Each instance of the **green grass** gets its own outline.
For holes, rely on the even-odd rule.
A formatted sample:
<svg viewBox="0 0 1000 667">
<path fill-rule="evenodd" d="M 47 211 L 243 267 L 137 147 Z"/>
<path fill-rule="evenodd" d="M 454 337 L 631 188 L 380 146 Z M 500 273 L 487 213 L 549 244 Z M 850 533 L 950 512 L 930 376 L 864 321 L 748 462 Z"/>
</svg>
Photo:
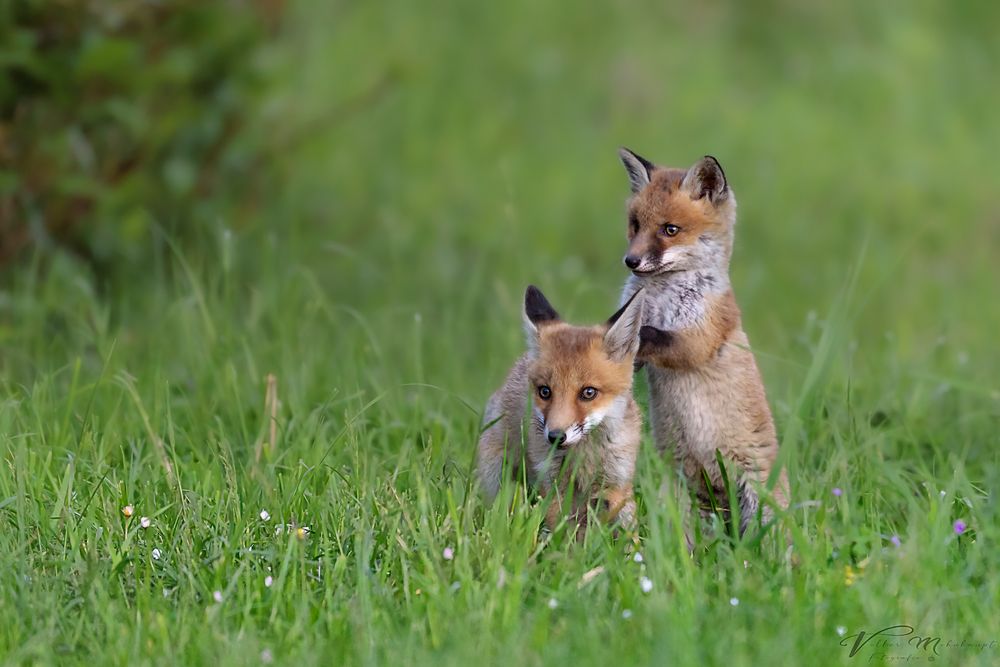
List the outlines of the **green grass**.
<svg viewBox="0 0 1000 667">
<path fill-rule="evenodd" d="M 107 285 L 66 255 L 40 255 L 5 273 L 0 301 L 0 654 L 9 664 L 256 664 L 266 650 L 277 664 L 879 664 L 927 651 L 914 646 L 876 650 L 874 640 L 852 659 L 840 636 L 904 623 L 940 639 L 940 664 L 997 664 L 1000 649 L 947 648 L 947 643 L 1000 641 L 1000 516 L 997 263 L 1000 258 L 993 162 L 999 144 L 996 9 L 920 2 L 804 9 L 793 3 L 653 9 L 623 2 L 585 11 L 517 1 L 471 6 L 296 6 L 289 26 L 256 58 L 274 84 L 252 130 L 273 141 L 270 187 L 255 217 L 205 221 L 198 242 L 149 262 L 146 273 Z M 472 465 L 481 407 L 521 348 L 519 299 L 527 282 L 537 283 L 568 318 L 583 323 L 610 315 L 623 279 L 625 177 L 614 154 L 619 143 L 666 164 L 684 165 L 709 152 L 721 159 L 741 204 L 733 280 L 775 413 L 796 504 L 781 521 L 795 537 L 796 567 L 769 543 L 704 542 L 693 560 L 669 526 L 675 507 L 658 492 L 668 472 L 646 437 L 638 471 L 642 564 L 599 526 L 578 546 L 558 529 L 547 542 L 539 532 L 542 511 L 515 485 L 495 507 L 484 508 L 473 487 Z M 274 373 L 280 402 L 272 451 L 265 397 L 267 374 Z M 305 540 L 276 526 L 309 527 Z"/>
</svg>

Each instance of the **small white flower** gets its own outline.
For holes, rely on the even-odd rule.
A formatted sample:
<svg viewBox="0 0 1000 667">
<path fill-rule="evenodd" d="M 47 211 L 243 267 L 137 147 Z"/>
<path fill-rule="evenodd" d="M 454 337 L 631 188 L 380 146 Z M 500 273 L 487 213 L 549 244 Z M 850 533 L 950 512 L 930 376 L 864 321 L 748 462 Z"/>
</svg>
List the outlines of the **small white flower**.
<svg viewBox="0 0 1000 667">
<path fill-rule="evenodd" d="M 144 529 L 148 529 L 151 525 L 151 521 L 149 517 L 144 516 L 140 518 L 140 526 Z"/>
<path fill-rule="evenodd" d="M 631 610 L 629 609 L 624 609 L 622 612 L 622 618 L 627 620 L 631 618 L 633 614 Z"/>
<path fill-rule="evenodd" d="M 547 603 L 549 608 L 553 610 L 557 608 L 559 605 L 558 599 L 554 598 L 550 598 Z"/>
<path fill-rule="evenodd" d="M 154 548 L 151 553 L 152 558 L 155 560 L 159 560 L 161 557 L 161 552 L 158 548 Z"/>
<path fill-rule="evenodd" d="M 282 524 L 277 524 L 275 528 L 275 534 L 276 536 L 281 535 L 284 529 L 284 525 Z"/>
<path fill-rule="evenodd" d="M 446 560 L 451 561 L 454 557 L 454 551 L 452 547 L 445 547 L 442 553 L 442 557 Z"/>
<path fill-rule="evenodd" d="M 273 578 L 271 575 L 267 575 L 269 576 L 266 576 L 264 581 L 265 587 L 270 588 L 273 584 Z"/>
<path fill-rule="evenodd" d="M 846 632 L 846 627 L 844 626 L 837 626 L 836 629 L 836 633 L 840 636 L 844 636 Z"/>
<path fill-rule="evenodd" d="M 740 603 L 739 599 L 737 597 L 734 597 L 730 598 L 730 605 L 734 607 L 738 606 Z"/>
<path fill-rule="evenodd" d="M 643 563 L 644 559 L 641 553 L 642 552 L 635 552 L 634 556 L 633 557 L 633 561 L 636 563 Z"/>
<path fill-rule="evenodd" d="M 261 662 L 265 664 L 269 664 L 273 662 L 273 655 L 270 649 L 265 648 L 260 655 Z"/>
<path fill-rule="evenodd" d="M 221 591 L 217 590 L 213 592 L 213 598 L 217 603 L 221 603 L 223 600 L 223 595 Z"/>
<path fill-rule="evenodd" d="M 939 493 L 940 497 L 942 498 L 946 497 L 946 491 L 944 490 L 940 490 Z"/>
<path fill-rule="evenodd" d="M 262 509 L 259 514 L 261 520 L 265 522 L 269 521 L 270 517 L 269 513 L 266 509 Z"/>
<path fill-rule="evenodd" d="M 640 580 L 640 587 L 643 593 L 649 593 L 653 588 L 653 584 L 652 580 L 647 577 L 643 576 Z"/>
<path fill-rule="evenodd" d="M 162 591 L 162 595 L 165 599 L 166 598 L 170 596 L 171 592 L 168 588 L 163 588 Z"/>
<path fill-rule="evenodd" d="M 122 510 L 123 515 L 127 518 L 131 518 L 134 513 L 134 509 L 132 505 L 126 505 Z"/>
</svg>

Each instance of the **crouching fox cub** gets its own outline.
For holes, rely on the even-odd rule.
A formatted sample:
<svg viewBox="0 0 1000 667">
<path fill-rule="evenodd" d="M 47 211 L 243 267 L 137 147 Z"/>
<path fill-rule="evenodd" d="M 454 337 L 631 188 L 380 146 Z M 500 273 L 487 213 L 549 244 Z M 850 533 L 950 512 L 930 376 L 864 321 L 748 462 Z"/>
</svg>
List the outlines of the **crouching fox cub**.
<svg viewBox="0 0 1000 667">
<path fill-rule="evenodd" d="M 528 352 L 517 361 L 502 386 L 488 401 L 484 416 L 485 429 L 478 444 L 478 475 L 485 498 L 491 502 L 498 492 L 505 465 L 519 479 L 522 460 L 527 465 L 523 475 L 544 494 L 555 493 L 545 521 L 551 529 L 564 517 L 569 517 L 581 536 L 589 512 L 597 512 L 603 520 L 626 526 L 633 524 L 635 512 L 632 484 L 641 433 L 641 414 L 632 396 L 633 364 L 639 343 L 638 334 L 642 319 L 642 299 L 632 298 L 604 324 L 588 328 L 565 323 L 538 289 L 530 285 L 525 293 L 524 316 Z"/>
<path fill-rule="evenodd" d="M 710 499 L 709 492 L 724 503 L 727 497 L 715 451 L 738 467 L 737 485 L 741 534 L 759 510 L 765 523 L 773 517 L 772 509 L 761 504 L 758 493 L 772 475 L 778 452 L 778 440 L 761 377 L 743 327 L 729 277 L 737 202 L 719 163 L 709 155 L 687 170 L 659 167 L 624 148 L 619 154 L 629 176 L 632 193 L 628 203 L 628 250 L 623 261 L 633 274 L 626 283 L 623 299 L 643 288 L 644 314 L 639 359 L 647 365 L 650 394 L 650 419 L 657 447 L 671 453 L 704 504 Z M 787 508 L 789 492 L 786 473 L 782 469 L 773 482 L 773 499 L 778 506 Z M 703 471 L 708 475 L 710 487 L 703 482 Z"/>
</svg>

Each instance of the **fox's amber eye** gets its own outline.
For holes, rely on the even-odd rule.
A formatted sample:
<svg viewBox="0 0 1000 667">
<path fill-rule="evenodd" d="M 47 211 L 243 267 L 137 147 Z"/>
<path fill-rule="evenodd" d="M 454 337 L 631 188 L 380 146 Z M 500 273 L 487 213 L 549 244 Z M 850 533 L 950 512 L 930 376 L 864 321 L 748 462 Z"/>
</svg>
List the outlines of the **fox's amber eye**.
<svg viewBox="0 0 1000 667">
<path fill-rule="evenodd" d="M 670 223 L 666 223 L 661 228 L 661 233 L 668 237 L 672 237 L 677 235 L 681 229 L 679 226 Z"/>
<path fill-rule="evenodd" d="M 550 387 L 543 385 L 538 387 L 537 392 L 539 397 L 543 400 L 548 400 L 551 396 L 552 393 Z"/>
<path fill-rule="evenodd" d="M 586 387 L 581 391 L 580 396 L 581 400 L 590 401 L 597 397 L 598 391 L 595 387 Z"/>
</svg>

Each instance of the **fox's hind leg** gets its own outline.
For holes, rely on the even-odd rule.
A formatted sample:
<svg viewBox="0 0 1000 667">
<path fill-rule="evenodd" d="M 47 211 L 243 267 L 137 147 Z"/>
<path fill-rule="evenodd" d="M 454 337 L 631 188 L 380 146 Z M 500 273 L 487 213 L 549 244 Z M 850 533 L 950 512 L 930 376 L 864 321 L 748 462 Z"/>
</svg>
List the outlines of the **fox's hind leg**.
<svg viewBox="0 0 1000 667">
<path fill-rule="evenodd" d="M 761 503 L 759 490 L 764 487 L 770 474 L 769 470 L 758 469 L 744 470 L 738 477 L 737 490 L 740 515 L 740 535 L 743 535 L 752 522 L 756 522 L 759 512 L 761 525 L 766 526 L 774 521 L 774 512 L 770 504 Z M 786 471 L 781 469 L 777 483 L 772 492 L 773 501 L 780 507 L 788 508 L 788 484 Z"/>
<path fill-rule="evenodd" d="M 742 537 L 751 523 L 756 521 L 757 514 L 760 509 L 760 499 L 756 489 L 746 475 L 741 477 L 738 483 L 737 493 L 740 520 L 739 533 Z M 762 522 L 767 523 L 769 519 L 762 516 Z M 770 514 L 770 507 L 763 508 Z"/>
</svg>

